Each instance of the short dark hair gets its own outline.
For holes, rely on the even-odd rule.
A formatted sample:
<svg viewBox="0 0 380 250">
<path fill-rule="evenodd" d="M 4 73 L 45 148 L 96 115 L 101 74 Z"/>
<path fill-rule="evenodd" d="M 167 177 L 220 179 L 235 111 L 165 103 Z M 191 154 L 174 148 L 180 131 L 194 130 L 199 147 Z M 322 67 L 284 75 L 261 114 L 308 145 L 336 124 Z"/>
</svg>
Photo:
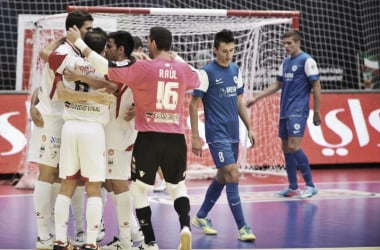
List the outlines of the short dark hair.
<svg viewBox="0 0 380 250">
<path fill-rule="evenodd" d="M 289 30 L 283 34 L 282 39 L 286 38 L 290 38 L 291 37 L 296 42 L 301 40 L 302 38 L 300 32 L 296 30 L 292 29 L 290 30 Z"/>
<path fill-rule="evenodd" d="M 76 10 L 78 11 L 75 11 L 68 13 L 65 24 L 66 31 L 67 30 L 75 25 L 80 29 L 86 21 L 92 21 L 94 20 L 92 16 L 89 12 L 81 10 Z"/>
<path fill-rule="evenodd" d="M 215 34 L 214 41 L 214 48 L 219 48 L 220 44 L 220 43 L 224 42 L 225 43 L 234 43 L 235 41 L 235 39 L 232 31 L 227 29 L 223 29 Z"/>
<path fill-rule="evenodd" d="M 129 57 L 131 54 L 134 48 L 134 41 L 132 35 L 128 32 L 123 30 L 119 30 L 119 31 L 112 32 L 108 34 L 108 39 L 112 38 L 114 41 L 118 49 L 120 46 L 124 46 L 125 56 Z"/>
<path fill-rule="evenodd" d="M 152 27 L 150 30 L 149 37 L 151 41 L 155 41 L 156 45 L 158 50 L 169 51 L 170 51 L 171 46 L 172 42 L 172 36 L 171 32 L 167 29 L 166 28 L 157 26 L 158 27 Z"/>
<path fill-rule="evenodd" d="M 143 45 L 141 38 L 137 36 L 133 36 L 134 44 L 134 49 L 137 49 L 144 46 Z"/>
<path fill-rule="evenodd" d="M 87 32 L 83 40 L 91 49 L 98 53 L 100 53 L 104 50 L 107 39 L 107 33 L 103 30 L 100 28 L 95 28 L 91 31 Z"/>
</svg>

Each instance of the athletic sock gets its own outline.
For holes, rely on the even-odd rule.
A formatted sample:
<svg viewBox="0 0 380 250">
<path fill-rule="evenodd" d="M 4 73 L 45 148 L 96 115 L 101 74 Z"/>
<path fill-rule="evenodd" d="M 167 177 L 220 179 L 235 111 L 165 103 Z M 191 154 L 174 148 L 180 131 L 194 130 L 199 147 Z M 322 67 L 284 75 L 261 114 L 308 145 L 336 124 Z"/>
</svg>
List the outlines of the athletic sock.
<svg viewBox="0 0 380 250">
<path fill-rule="evenodd" d="M 213 179 L 207 190 L 204 201 L 203 202 L 201 207 L 197 213 L 197 217 L 200 218 L 205 218 L 216 202 L 220 196 L 222 191 L 224 187 L 224 184 L 220 184 L 214 179 Z"/>
<path fill-rule="evenodd" d="M 136 209 L 136 215 L 139 221 L 142 231 L 143 231 L 145 243 L 149 243 L 156 240 L 151 221 L 151 210 L 150 206 L 145 207 Z"/>
<path fill-rule="evenodd" d="M 82 232 L 84 232 L 83 224 L 84 214 L 84 186 L 77 186 L 74 193 L 72 197 L 72 202 L 71 207 L 72 205 L 72 211 L 75 223 L 75 233 Z"/>
<path fill-rule="evenodd" d="M 294 153 L 296 159 L 298 163 L 298 165 L 303 176 L 305 182 L 307 186 L 314 187 L 315 187 L 314 183 L 313 183 L 310 165 L 308 159 L 306 155 L 302 149 L 300 149 Z"/>
<path fill-rule="evenodd" d="M 245 219 L 243 213 L 238 187 L 238 183 L 226 183 L 226 191 L 228 203 L 237 225 L 238 229 L 240 229 L 245 225 L 246 225 Z"/>
<path fill-rule="evenodd" d="M 190 229 L 190 214 L 189 216 L 190 208 L 190 202 L 188 197 L 183 197 L 185 196 L 177 198 L 174 202 L 174 207 L 176 211 L 179 216 L 180 227 L 181 229 L 185 226 L 189 227 Z"/>
<path fill-rule="evenodd" d="M 297 161 L 294 153 L 286 153 L 284 154 L 285 158 L 286 170 L 289 184 L 289 188 L 293 189 L 294 190 L 298 189 L 297 174 L 297 167 L 298 163 Z"/>
<path fill-rule="evenodd" d="M 56 199 L 55 208 L 55 231 L 56 233 L 55 240 L 58 241 L 65 243 L 67 242 L 67 228 L 69 217 L 71 199 L 65 195 L 59 194 Z"/>
<path fill-rule="evenodd" d="M 43 240 L 46 240 L 50 238 L 49 232 L 49 228 L 51 220 L 51 200 L 52 184 L 42 181 L 36 180 L 33 196 L 36 215 L 37 221 L 37 225 L 38 237 Z"/>
<path fill-rule="evenodd" d="M 96 240 L 99 230 L 99 226 L 101 221 L 102 215 L 103 206 L 101 197 L 88 197 L 86 211 L 86 220 L 87 224 L 86 237 L 86 244 L 91 244 L 96 245 Z"/>
<path fill-rule="evenodd" d="M 117 216 L 119 228 L 119 238 L 124 245 L 129 246 L 131 239 L 131 229 L 132 201 L 131 196 L 129 191 L 121 193 L 115 195 Z"/>
</svg>

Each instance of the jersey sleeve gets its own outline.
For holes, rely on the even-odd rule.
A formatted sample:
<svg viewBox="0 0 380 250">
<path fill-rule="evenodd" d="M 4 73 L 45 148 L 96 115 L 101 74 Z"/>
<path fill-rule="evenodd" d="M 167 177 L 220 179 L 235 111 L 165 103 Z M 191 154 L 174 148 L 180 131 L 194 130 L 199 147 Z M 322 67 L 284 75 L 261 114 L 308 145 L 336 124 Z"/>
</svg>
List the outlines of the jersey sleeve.
<svg viewBox="0 0 380 250">
<path fill-rule="evenodd" d="M 209 85 L 209 83 L 208 76 L 205 70 L 197 70 L 197 72 L 200 83 L 199 87 L 198 87 L 193 91 L 193 95 L 196 96 L 202 97 L 204 93 L 206 93 L 208 89 Z"/>
<path fill-rule="evenodd" d="M 244 85 L 241 71 L 239 69 L 237 80 L 237 95 L 240 95 L 244 93 Z"/>
<path fill-rule="evenodd" d="M 276 76 L 276 80 L 279 82 L 283 82 L 283 65 L 284 63 L 282 62 L 279 68 Z"/>
<path fill-rule="evenodd" d="M 316 61 L 312 58 L 311 57 L 307 59 L 305 63 L 305 73 L 310 81 L 314 81 L 319 80 L 319 73 Z"/>
</svg>

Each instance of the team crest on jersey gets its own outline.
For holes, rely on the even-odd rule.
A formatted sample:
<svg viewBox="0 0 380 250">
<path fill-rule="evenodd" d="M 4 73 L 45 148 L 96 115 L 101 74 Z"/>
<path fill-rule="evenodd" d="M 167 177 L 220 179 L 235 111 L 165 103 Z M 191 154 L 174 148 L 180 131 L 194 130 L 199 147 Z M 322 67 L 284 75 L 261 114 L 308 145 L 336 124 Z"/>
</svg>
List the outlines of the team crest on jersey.
<svg viewBox="0 0 380 250">
<path fill-rule="evenodd" d="M 295 72 L 297 69 L 298 68 L 297 65 L 293 65 L 292 67 L 292 71 Z"/>
<path fill-rule="evenodd" d="M 238 77 L 236 76 L 234 76 L 233 79 L 236 85 L 238 84 Z"/>
</svg>

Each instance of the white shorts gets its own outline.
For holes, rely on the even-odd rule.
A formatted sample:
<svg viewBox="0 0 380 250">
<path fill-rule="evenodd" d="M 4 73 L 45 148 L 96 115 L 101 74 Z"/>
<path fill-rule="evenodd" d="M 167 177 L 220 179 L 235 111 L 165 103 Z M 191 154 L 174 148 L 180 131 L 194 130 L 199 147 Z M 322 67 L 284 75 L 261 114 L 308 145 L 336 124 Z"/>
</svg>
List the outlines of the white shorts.
<svg viewBox="0 0 380 250">
<path fill-rule="evenodd" d="M 61 141 L 61 134 L 62 122 L 61 125 L 57 124 L 56 129 L 41 128 L 34 125 L 29 139 L 28 151 L 28 155 L 27 160 L 30 162 L 34 162 L 45 165 L 53 167 L 57 167 L 59 162 Z"/>
<path fill-rule="evenodd" d="M 98 123 L 74 120 L 66 120 L 62 129 L 62 140 L 60 158 L 59 177 L 65 179 L 71 179 L 81 177 L 86 181 L 95 182 L 105 182 L 106 160 L 105 150 L 106 150 L 104 127 Z"/>
<path fill-rule="evenodd" d="M 126 151 L 111 149 L 109 148 L 107 151 L 107 164 L 106 179 L 119 180 L 129 180 L 131 176 L 131 168 L 132 150 Z"/>
</svg>

